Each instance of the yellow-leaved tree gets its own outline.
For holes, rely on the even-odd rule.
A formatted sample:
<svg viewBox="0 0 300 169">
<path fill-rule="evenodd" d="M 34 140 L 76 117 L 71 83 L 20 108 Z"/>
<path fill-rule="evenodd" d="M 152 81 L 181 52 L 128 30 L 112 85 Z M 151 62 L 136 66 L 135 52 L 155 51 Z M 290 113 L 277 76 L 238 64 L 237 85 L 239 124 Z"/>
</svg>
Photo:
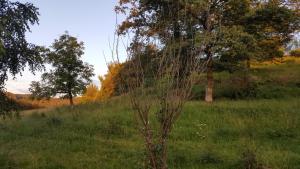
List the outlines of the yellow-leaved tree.
<svg viewBox="0 0 300 169">
<path fill-rule="evenodd" d="M 92 84 L 91 84 L 88 86 L 87 87 L 84 94 L 83 95 L 80 100 L 80 102 L 85 103 L 91 102 L 95 102 L 97 100 L 97 96 L 99 93 L 99 89 L 96 85 Z"/>
<path fill-rule="evenodd" d="M 108 99 L 112 97 L 113 96 L 119 95 L 119 87 L 121 82 L 120 77 L 120 72 L 123 68 L 123 64 L 115 63 L 111 63 L 108 67 L 108 71 L 106 75 L 102 76 L 99 76 L 100 85 L 101 85 L 100 89 L 95 85 L 94 84 L 90 84 L 86 89 L 84 94 L 83 95 L 80 100 L 81 103 L 85 103 L 99 101 L 103 101 Z"/>
<path fill-rule="evenodd" d="M 100 84 L 101 82 L 101 87 L 99 92 L 97 96 L 97 100 L 102 100 L 100 101 L 106 100 L 113 96 L 117 95 L 116 92 L 116 87 L 120 81 L 118 77 L 119 74 L 122 69 L 123 65 L 123 64 L 116 63 L 112 63 L 108 65 L 108 70 L 107 74 L 103 76 L 99 76 Z"/>
</svg>

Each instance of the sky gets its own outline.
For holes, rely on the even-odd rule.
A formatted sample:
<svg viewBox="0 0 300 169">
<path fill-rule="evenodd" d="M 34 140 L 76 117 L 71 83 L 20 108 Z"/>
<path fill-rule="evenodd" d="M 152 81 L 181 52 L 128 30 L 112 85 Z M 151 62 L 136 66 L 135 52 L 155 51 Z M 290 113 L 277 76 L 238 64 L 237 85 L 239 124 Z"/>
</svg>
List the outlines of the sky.
<svg viewBox="0 0 300 169">
<path fill-rule="evenodd" d="M 85 53 L 83 57 L 83 60 L 88 63 L 94 65 L 95 73 L 96 75 L 93 79 L 94 83 L 99 83 L 97 80 L 97 76 L 105 74 L 107 71 L 106 63 L 111 61 L 111 54 L 109 44 L 112 44 L 116 25 L 116 15 L 114 11 L 114 7 L 117 3 L 117 0 L 19 0 L 19 2 L 28 2 L 32 3 L 39 8 L 40 15 L 39 20 L 39 25 L 35 25 L 31 27 L 31 31 L 26 34 L 28 42 L 35 44 L 49 47 L 58 37 L 66 31 L 71 35 L 76 37 L 85 44 Z M 15 93 L 28 93 L 28 89 L 31 81 L 39 80 L 42 72 L 37 72 L 36 75 L 31 74 L 27 69 L 22 74 L 22 76 L 18 75 L 14 80 L 11 76 L 6 83 L 7 91 Z M 118 20 L 121 20 L 122 16 L 118 16 Z"/>
</svg>

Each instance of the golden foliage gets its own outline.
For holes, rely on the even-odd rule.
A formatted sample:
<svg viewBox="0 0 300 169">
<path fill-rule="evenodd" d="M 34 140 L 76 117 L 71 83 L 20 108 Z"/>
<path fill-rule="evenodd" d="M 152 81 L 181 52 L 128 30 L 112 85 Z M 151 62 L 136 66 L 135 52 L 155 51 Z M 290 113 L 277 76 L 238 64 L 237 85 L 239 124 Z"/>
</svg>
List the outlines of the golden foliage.
<svg viewBox="0 0 300 169">
<path fill-rule="evenodd" d="M 88 86 L 84 94 L 80 99 L 80 102 L 85 103 L 89 102 L 102 101 L 106 100 L 110 98 L 115 95 L 116 91 L 116 87 L 119 82 L 118 77 L 119 74 L 122 69 L 123 65 L 124 64 L 112 63 L 108 66 L 108 71 L 106 75 L 102 76 L 99 76 L 99 80 L 101 85 L 100 89 L 95 85 L 92 84 Z"/>
<path fill-rule="evenodd" d="M 95 102 L 97 98 L 98 93 L 99 95 L 99 90 L 97 86 L 93 84 L 90 84 L 86 89 L 84 95 L 80 98 L 80 102 L 84 103 L 91 102 Z"/>
<path fill-rule="evenodd" d="M 99 93 L 97 97 L 98 100 L 105 100 L 113 96 L 114 96 L 115 91 L 118 81 L 117 77 L 121 70 L 123 66 L 122 64 L 115 63 L 111 63 L 108 67 L 108 71 L 106 75 L 102 76 L 99 76 L 99 79 L 101 83 L 101 87 Z"/>
</svg>

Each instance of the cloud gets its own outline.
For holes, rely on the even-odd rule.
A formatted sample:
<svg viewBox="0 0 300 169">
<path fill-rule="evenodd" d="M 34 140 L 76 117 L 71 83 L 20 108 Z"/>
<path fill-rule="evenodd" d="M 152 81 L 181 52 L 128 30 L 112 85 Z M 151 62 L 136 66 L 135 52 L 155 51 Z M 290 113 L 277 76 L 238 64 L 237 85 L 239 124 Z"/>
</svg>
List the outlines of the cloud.
<svg viewBox="0 0 300 169">
<path fill-rule="evenodd" d="M 29 93 L 28 89 L 30 86 L 31 81 L 38 81 L 40 78 L 40 74 L 42 73 L 38 73 L 35 75 L 33 75 L 30 71 L 26 70 L 22 73 L 22 77 L 21 75 L 19 75 L 14 78 L 10 76 L 9 77 L 7 83 L 6 81 L 6 86 L 5 86 L 7 91 L 10 92 L 17 94 L 27 94 Z"/>
<path fill-rule="evenodd" d="M 19 81 L 17 80 L 8 80 L 6 83 L 6 88 L 8 92 L 10 92 L 18 94 L 27 94 L 29 93 L 28 88 L 29 88 L 29 84 L 26 82 Z"/>
<path fill-rule="evenodd" d="M 29 94 L 29 92 L 28 90 L 32 81 L 39 81 L 42 73 L 41 72 L 36 74 L 37 75 L 33 75 L 30 71 L 27 70 L 22 73 L 22 76 L 18 75 L 14 80 L 14 78 L 10 76 L 8 81 L 6 83 L 6 89 L 9 93 L 10 92 L 17 94 Z M 100 84 L 99 80 L 95 77 L 92 78 L 92 83 L 98 86 L 100 85 Z"/>
</svg>

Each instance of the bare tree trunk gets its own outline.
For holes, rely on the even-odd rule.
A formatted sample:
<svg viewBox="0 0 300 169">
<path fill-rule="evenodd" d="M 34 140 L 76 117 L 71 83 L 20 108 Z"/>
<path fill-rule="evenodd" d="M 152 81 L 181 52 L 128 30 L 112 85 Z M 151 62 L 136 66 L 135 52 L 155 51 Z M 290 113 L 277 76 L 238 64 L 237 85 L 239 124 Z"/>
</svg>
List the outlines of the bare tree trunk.
<svg viewBox="0 0 300 169">
<path fill-rule="evenodd" d="M 244 81 L 246 89 L 249 90 L 250 86 L 250 76 L 251 62 L 250 57 L 248 57 L 246 61 L 246 65 L 244 77 Z"/>
<path fill-rule="evenodd" d="M 73 96 L 71 92 L 68 93 L 69 97 L 69 101 L 71 106 L 75 105 L 74 104 L 73 100 Z"/>
<path fill-rule="evenodd" d="M 247 64 L 246 62 L 247 66 L 246 64 L 247 68 L 246 69 L 247 81 L 247 85 L 249 85 L 250 77 L 251 61 L 249 56 L 247 59 Z"/>
<path fill-rule="evenodd" d="M 213 89 L 214 85 L 213 70 L 213 63 L 212 56 L 210 52 L 208 52 L 207 55 L 208 59 L 207 72 L 207 83 L 206 90 L 205 101 L 209 103 L 212 103 L 213 101 Z"/>
<path fill-rule="evenodd" d="M 163 138 L 161 145 L 162 147 L 162 155 L 161 160 L 162 158 L 162 164 L 161 169 L 167 169 L 168 168 L 167 161 L 167 157 L 168 159 L 167 154 L 167 138 Z"/>
<path fill-rule="evenodd" d="M 207 58 L 207 84 L 206 88 L 205 101 L 209 103 L 212 103 L 213 101 L 213 88 L 214 84 L 213 71 L 213 55 L 211 49 L 212 51 L 211 44 L 213 42 L 209 42 L 206 47 L 205 51 Z M 212 17 L 211 13 L 210 8 L 209 8 L 206 15 L 206 19 L 205 24 L 204 26 L 207 33 L 207 34 L 211 34 L 212 30 L 212 22 L 211 24 Z"/>
</svg>

